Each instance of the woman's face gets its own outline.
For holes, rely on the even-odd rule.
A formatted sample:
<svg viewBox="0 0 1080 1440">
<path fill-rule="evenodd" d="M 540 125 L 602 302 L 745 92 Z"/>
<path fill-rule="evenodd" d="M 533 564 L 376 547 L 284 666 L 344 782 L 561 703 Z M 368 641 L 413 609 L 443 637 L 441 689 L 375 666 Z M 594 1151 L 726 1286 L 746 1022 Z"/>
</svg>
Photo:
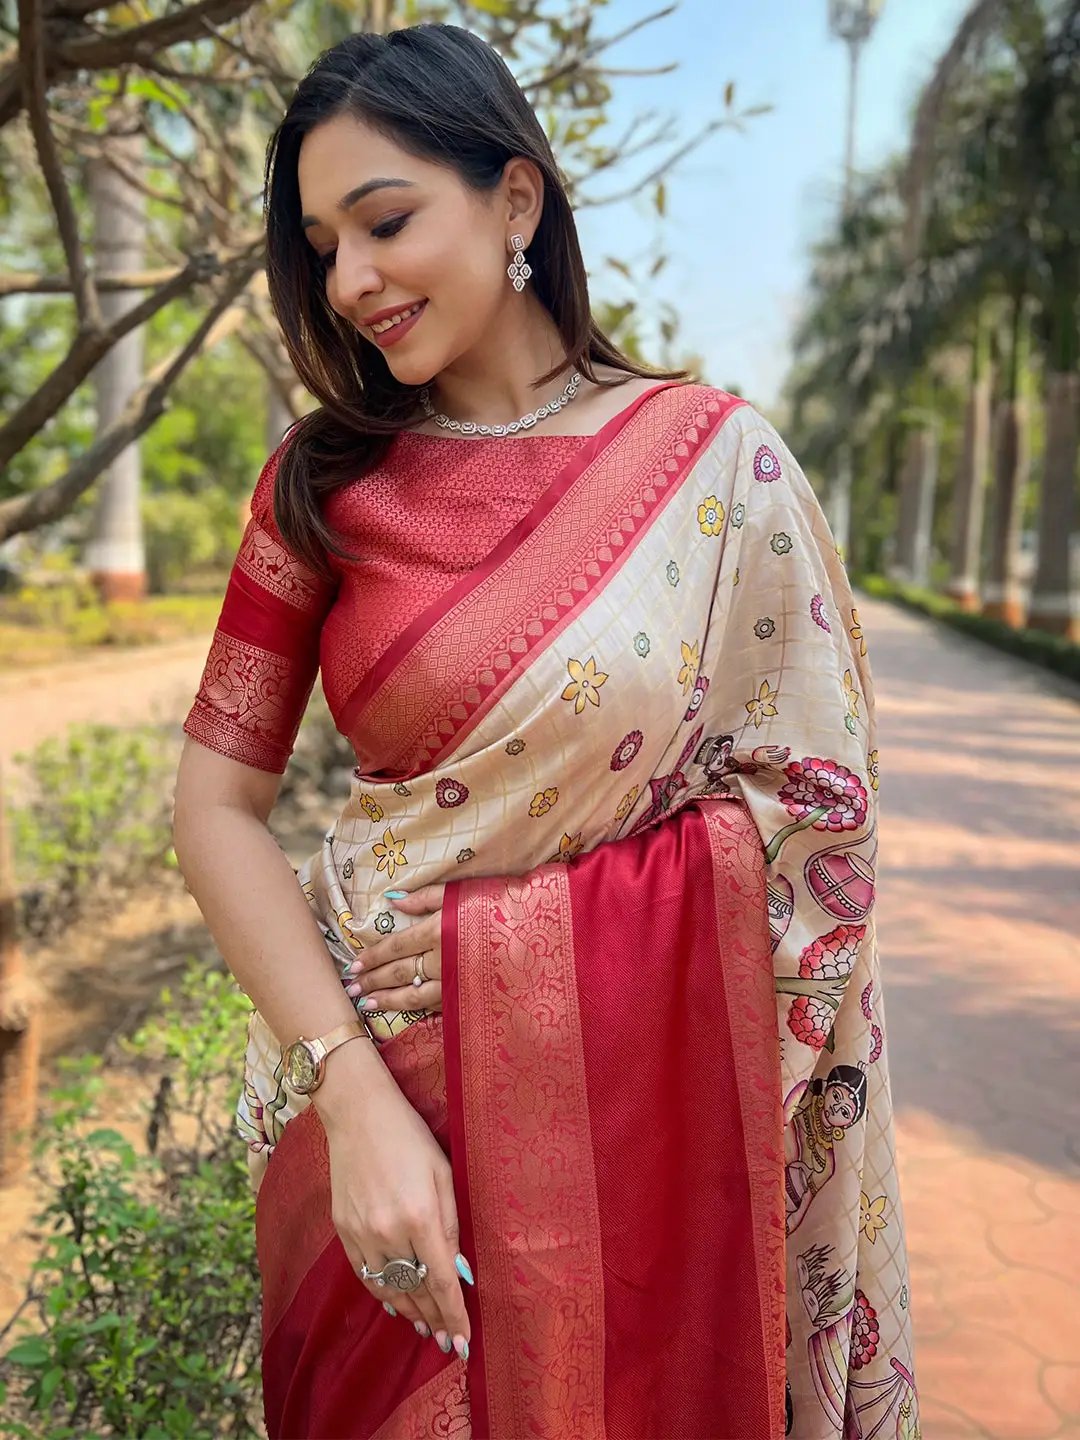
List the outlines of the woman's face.
<svg viewBox="0 0 1080 1440">
<path fill-rule="evenodd" d="M 513 212 L 504 182 L 488 195 L 469 190 L 453 170 L 414 157 L 370 127 L 349 116 L 338 116 L 310 132 L 301 145 L 298 168 L 304 235 L 323 261 L 327 298 L 334 311 L 356 327 L 367 342 L 378 346 L 396 379 L 411 386 L 426 383 L 472 351 L 492 329 L 500 311 L 515 294 L 506 277 Z"/>
<path fill-rule="evenodd" d="M 823 1113 L 827 1123 L 836 1128 L 847 1129 L 854 1123 L 857 1111 L 855 1099 L 847 1085 L 831 1084 L 826 1086 L 824 1093 Z"/>
</svg>

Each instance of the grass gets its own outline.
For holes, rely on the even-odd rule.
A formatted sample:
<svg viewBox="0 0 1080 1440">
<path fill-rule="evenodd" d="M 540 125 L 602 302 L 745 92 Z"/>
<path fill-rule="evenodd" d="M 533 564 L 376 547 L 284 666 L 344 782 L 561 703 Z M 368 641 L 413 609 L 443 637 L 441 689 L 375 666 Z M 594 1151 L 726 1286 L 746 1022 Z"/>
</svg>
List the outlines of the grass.
<svg viewBox="0 0 1080 1440">
<path fill-rule="evenodd" d="M 221 603 L 220 593 L 149 597 L 141 602 L 119 602 L 106 606 L 82 591 L 64 590 L 23 591 L 0 600 L 0 671 L 59 662 L 103 648 L 128 648 L 151 645 L 208 633 L 216 623 Z"/>
</svg>

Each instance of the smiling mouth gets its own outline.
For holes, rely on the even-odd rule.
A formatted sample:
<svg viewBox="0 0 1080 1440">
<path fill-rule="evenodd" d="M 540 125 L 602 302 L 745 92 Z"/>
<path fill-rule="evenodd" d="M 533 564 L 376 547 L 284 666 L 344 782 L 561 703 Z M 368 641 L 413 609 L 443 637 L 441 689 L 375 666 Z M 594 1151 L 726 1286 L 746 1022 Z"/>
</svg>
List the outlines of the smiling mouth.
<svg viewBox="0 0 1080 1440">
<path fill-rule="evenodd" d="M 420 311 L 426 302 L 419 302 L 386 319 L 365 327 L 375 335 L 383 334 L 410 319 Z"/>
</svg>

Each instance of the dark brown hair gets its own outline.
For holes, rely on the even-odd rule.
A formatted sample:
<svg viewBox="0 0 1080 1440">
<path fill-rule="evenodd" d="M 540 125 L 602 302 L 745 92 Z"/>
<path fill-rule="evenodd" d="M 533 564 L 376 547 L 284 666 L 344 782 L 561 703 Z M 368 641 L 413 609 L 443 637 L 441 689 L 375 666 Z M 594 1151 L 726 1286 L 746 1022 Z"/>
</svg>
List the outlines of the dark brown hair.
<svg viewBox="0 0 1080 1440">
<path fill-rule="evenodd" d="M 295 371 L 321 406 L 297 422 L 280 457 L 274 499 L 275 518 L 287 545 L 317 568 L 325 570 L 328 553 L 349 558 L 323 516 L 322 501 L 333 490 L 367 472 L 383 458 L 394 436 L 417 421 L 417 388 L 397 382 L 379 350 L 332 310 L 326 296 L 323 267 L 302 234 L 297 162 L 303 138 L 319 125 L 345 112 L 378 130 L 412 155 L 454 169 L 466 185 L 481 193 L 495 189 L 510 158 L 525 157 L 539 168 L 545 185 L 542 218 L 527 253 L 534 272 L 536 293 L 559 329 L 569 362 L 591 381 L 598 383 L 596 364 L 613 367 L 628 377 L 685 378 L 638 364 L 622 353 L 592 320 L 585 270 L 572 211 L 548 138 L 512 74 L 496 51 L 470 32 L 454 26 L 426 24 L 381 35 L 355 34 L 320 56 L 300 84 L 267 149 L 265 204 L 270 295 Z M 559 366 L 536 383 L 548 383 L 566 367 Z"/>
</svg>

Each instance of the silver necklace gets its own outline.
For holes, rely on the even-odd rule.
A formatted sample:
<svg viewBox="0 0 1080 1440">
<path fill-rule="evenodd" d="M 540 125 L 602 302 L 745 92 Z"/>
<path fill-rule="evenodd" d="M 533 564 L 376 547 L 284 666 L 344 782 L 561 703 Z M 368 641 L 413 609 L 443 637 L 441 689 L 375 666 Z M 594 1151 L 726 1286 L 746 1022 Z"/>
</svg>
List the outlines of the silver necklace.
<svg viewBox="0 0 1080 1440">
<path fill-rule="evenodd" d="M 488 425 L 469 421 L 461 422 L 435 410 L 431 402 L 429 388 L 425 387 L 420 393 L 419 400 L 426 417 L 436 423 L 440 428 L 464 435 L 475 435 L 487 437 L 503 437 L 531 429 L 542 420 L 558 413 L 573 400 L 578 392 L 582 379 L 581 373 L 575 371 L 564 390 L 559 396 L 516 420 L 505 425 Z"/>
</svg>

